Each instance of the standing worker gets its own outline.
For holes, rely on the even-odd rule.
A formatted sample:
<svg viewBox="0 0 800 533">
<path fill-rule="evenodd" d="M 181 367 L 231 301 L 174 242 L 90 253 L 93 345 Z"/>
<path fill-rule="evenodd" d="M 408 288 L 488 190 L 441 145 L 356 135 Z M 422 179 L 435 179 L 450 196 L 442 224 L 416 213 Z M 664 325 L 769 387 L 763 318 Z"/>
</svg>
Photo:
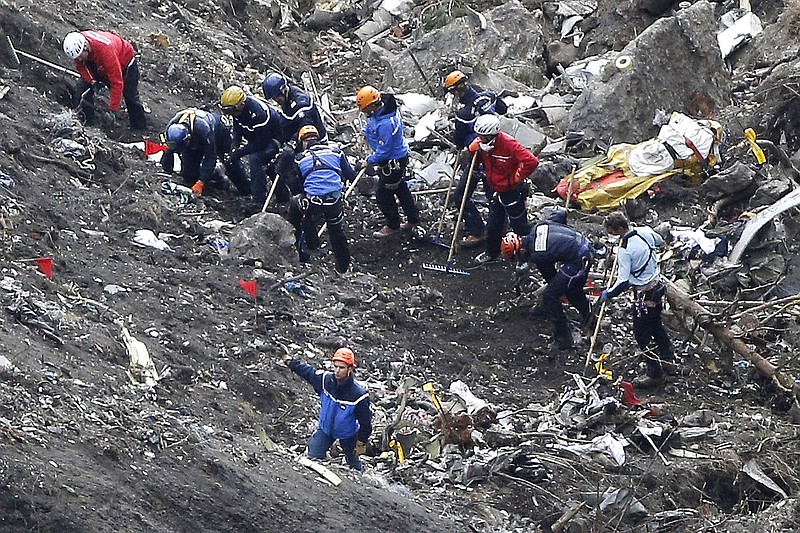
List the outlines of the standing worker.
<svg viewBox="0 0 800 533">
<path fill-rule="evenodd" d="M 526 180 L 539 164 L 538 158 L 512 137 L 500 131 L 500 125 L 498 115 L 486 114 L 477 118 L 474 128 L 477 137 L 469 146 L 470 153 L 477 153 L 479 161 L 483 164 L 486 175 L 486 192 L 489 203 L 486 248 L 474 261 L 478 264 L 485 264 L 496 260 L 500 257 L 502 233 L 507 221 L 515 233 L 526 236 L 530 230 L 525 202 L 528 194 L 528 185 Z"/>
<path fill-rule="evenodd" d="M 194 108 L 188 108 L 177 113 L 168 123 L 166 129 L 166 138 L 169 148 L 163 155 L 161 161 L 164 172 L 172 173 L 174 166 L 174 153 L 179 154 L 181 162 L 181 175 L 186 183 L 190 185 L 195 196 L 201 196 L 206 185 L 211 181 L 220 180 L 222 176 L 215 176 L 216 164 L 218 160 L 224 163 L 231 148 L 231 131 L 221 120 L 218 114 Z M 250 195 L 250 185 L 246 170 L 240 160 L 228 162 L 225 166 L 226 174 L 242 195 Z"/>
<path fill-rule="evenodd" d="M 74 63 L 81 77 L 76 86 L 76 91 L 80 98 L 79 104 L 85 125 L 94 125 L 96 107 L 94 101 L 94 93 L 99 81 L 110 88 L 109 111 L 115 113 L 119 111 L 123 97 L 127 108 L 131 128 L 135 130 L 146 130 L 146 115 L 138 93 L 139 70 L 136 52 L 130 42 L 111 32 L 87 30 L 68 33 L 63 40 L 63 51 Z"/>
<path fill-rule="evenodd" d="M 334 368 L 333 372 L 317 369 L 294 359 L 287 354 L 282 357 L 287 367 L 310 383 L 319 396 L 321 405 L 318 428 L 308 441 L 308 457 L 315 459 L 324 459 L 328 451 L 335 441 L 339 441 L 349 466 L 359 471 L 364 468 L 359 456 L 365 453 L 368 440 L 372 430 L 372 417 L 369 394 L 363 386 L 355 381 L 353 372 L 356 364 L 354 353 L 348 348 L 343 347 L 336 350 L 331 359 Z"/>
<path fill-rule="evenodd" d="M 267 197 L 268 175 L 275 180 L 274 160 L 279 151 L 282 132 L 282 123 L 280 115 L 275 109 L 251 96 L 247 96 L 240 86 L 231 86 L 223 91 L 220 100 L 221 112 L 233 116 L 233 138 L 232 145 L 233 151 L 228 158 L 226 165 L 234 165 L 245 155 L 249 155 L 250 183 L 253 203 L 251 211 L 261 212 Z M 279 202 L 286 203 L 290 196 L 288 187 L 276 188 L 276 197 Z M 248 142 L 240 147 L 243 138 Z"/>
<path fill-rule="evenodd" d="M 474 124 L 476 119 L 483 114 L 495 113 L 501 115 L 506 113 L 507 107 L 504 101 L 491 91 L 478 92 L 475 87 L 468 83 L 468 76 L 460 70 L 454 70 L 445 77 L 444 87 L 447 92 L 452 93 L 461 105 L 456 114 L 453 142 L 457 150 L 462 151 L 475 139 Z M 458 156 L 461 162 L 462 174 L 454 192 L 453 205 L 460 206 L 462 195 L 466 192 L 468 197 L 463 212 L 465 235 L 460 244 L 464 248 L 478 247 L 486 241 L 486 231 L 484 221 L 471 198 L 480 180 L 476 177 L 483 174 L 483 168 L 476 168 L 467 191 L 467 182 L 469 178 L 469 154 L 465 150 Z"/>
<path fill-rule="evenodd" d="M 373 233 L 373 237 L 382 239 L 395 234 L 398 230 L 409 231 L 419 225 L 421 221 L 418 208 L 405 181 L 405 175 L 409 160 L 409 146 L 404 136 L 404 125 L 393 94 L 379 92 L 375 87 L 367 85 L 359 90 L 356 98 L 358 107 L 368 118 L 364 131 L 367 142 L 374 153 L 368 156 L 362 166 L 370 174 L 378 173 L 379 179 L 376 195 L 377 204 L 385 219 L 385 225 L 379 230 Z M 401 225 L 396 196 L 408 221 Z"/>
<path fill-rule="evenodd" d="M 338 272 L 343 273 L 349 268 L 350 256 L 347 239 L 344 233 L 344 221 L 342 191 L 343 181 L 351 181 L 355 179 L 355 172 L 342 151 L 322 140 L 315 126 L 309 124 L 300 128 L 299 137 L 303 149 L 297 157 L 297 165 L 303 180 L 304 193 L 294 197 L 289 206 L 289 220 L 295 228 L 299 247 L 304 241 L 310 254 L 319 248 L 318 227 L 322 219 L 325 221 Z"/>
<path fill-rule="evenodd" d="M 553 346 L 563 351 L 573 346 L 573 339 L 561 301 L 561 296 L 566 296 L 573 307 L 579 312 L 582 324 L 589 323 L 592 317 L 589 304 L 583 289 L 593 262 L 593 247 L 586 237 L 565 224 L 565 212 L 558 210 L 546 220 L 537 223 L 528 235 L 521 237 L 512 232 L 505 235 L 501 243 L 501 251 L 506 258 L 535 264 L 546 283 L 542 298 L 543 311 L 550 319 L 554 327 Z M 556 263 L 560 265 L 557 270 Z"/>
<path fill-rule="evenodd" d="M 640 350 L 645 351 L 651 340 L 655 340 L 659 358 L 644 354 L 646 370 L 644 376 L 634 381 L 634 386 L 641 388 L 653 388 L 663 384 L 665 373 L 663 363 L 673 364 L 675 358 L 672 344 L 661 319 L 662 299 L 666 291 L 666 286 L 660 278 L 657 248 L 664 244 L 662 237 L 651 228 L 646 226 L 630 227 L 628 220 L 621 212 L 613 212 L 604 219 L 604 227 L 609 234 L 621 237 L 618 255 L 618 276 L 616 282 L 610 289 L 602 291 L 600 301 L 607 301 L 631 287 L 634 291 L 633 316 L 633 328 L 634 336 Z"/>
</svg>

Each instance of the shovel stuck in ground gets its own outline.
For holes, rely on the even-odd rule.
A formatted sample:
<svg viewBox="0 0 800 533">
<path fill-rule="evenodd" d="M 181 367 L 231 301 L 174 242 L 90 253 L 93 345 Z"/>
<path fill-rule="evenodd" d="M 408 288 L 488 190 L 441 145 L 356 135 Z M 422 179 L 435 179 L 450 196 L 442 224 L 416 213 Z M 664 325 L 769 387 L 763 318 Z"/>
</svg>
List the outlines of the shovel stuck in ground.
<svg viewBox="0 0 800 533">
<path fill-rule="evenodd" d="M 57 71 L 68 74 L 76 78 L 81 78 L 78 72 L 66 68 L 23 51 L 15 48 L 9 36 L 5 35 L 0 38 L 0 51 L 9 65 L 13 68 L 18 68 L 21 63 L 19 57 L 21 56 L 41 64 Z"/>
</svg>

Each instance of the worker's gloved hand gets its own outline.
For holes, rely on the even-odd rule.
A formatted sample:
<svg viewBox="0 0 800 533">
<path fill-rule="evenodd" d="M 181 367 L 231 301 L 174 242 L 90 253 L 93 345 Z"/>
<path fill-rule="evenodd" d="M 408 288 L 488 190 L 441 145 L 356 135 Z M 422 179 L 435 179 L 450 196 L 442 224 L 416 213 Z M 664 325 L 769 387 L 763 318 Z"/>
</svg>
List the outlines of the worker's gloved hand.
<svg viewBox="0 0 800 533">
<path fill-rule="evenodd" d="M 292 356 L 288 354 L 284 354 L 281 358 L 282 361 L 287 367 L 292 360 L 293 360 Z"/>
<path fill-rule="evenodd" d="M 362 170 L 364 170 L 366 175 L 371 176 L 373 176 L 377 175 L 377 167 L 374 165 L 369 164 L 366 160 L 365 160 L 362 165 Z"/>
<path fill-rule="evenodd" d="M 191 188 L 194 197 L 201 197 L 204 190 L 204 182 L 199 180 L 195 182 L 195 183 Z"/>
<path fill-rule="evenodd" d="M 366 454 L 367 443 L 361 441 L 357 441 L 355 448 L 355 452 L 356 456 L 360 456 Z"/>
<path fill-rule="evenodd" d="M 600 295 L 599 300 L 601 303 L 609 300 L 609 295 L 607 290 L 603 290 Z"/>
</svg>

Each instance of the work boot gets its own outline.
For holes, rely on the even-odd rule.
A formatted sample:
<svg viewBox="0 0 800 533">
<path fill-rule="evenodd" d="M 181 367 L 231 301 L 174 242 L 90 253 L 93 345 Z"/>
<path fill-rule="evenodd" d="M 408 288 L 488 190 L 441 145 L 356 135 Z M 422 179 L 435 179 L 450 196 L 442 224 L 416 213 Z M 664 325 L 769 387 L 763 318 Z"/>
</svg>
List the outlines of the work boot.
<svg viewBox="0 0 800 533">
<path fill-rule="evenodd" d="M 460 241 L 460 247 L 469 249 L 477 247 L 485 243 L 486 239 L 486 235 L 480 236 L 470 235 Z"/>
<path fill-rule="evenodd" d="M 387 238 L 393 235 L 399 231 L 398 229 L 391 228 L 388 226 L 383 226 L 380 230 L 376 231 L 372 234 L 374 238 L 383 239 Z"/>
<path fill-rule="evenodd" d="M 633 382 L 634 387 L 638 389 L 651 389 L 659 387 L 664 384 L 665 378 L 663 374 L 659 376 L 650 376 L 646 375 L 635 379 Z"/>
<path fill-rule="evenodd" d="M 486 252 L 481 252 L 474 260 L 475 265 L 485 265 L 495 263 L 501 260 L 499 256 L 492 257 Z"/>
<path fill-rule="evenodd" d="M 400 229 L 405 232 L 413 230 L 421 225 L 421 222 L 409 222 L 411 221 L 401 224 Z"/>
</svg>

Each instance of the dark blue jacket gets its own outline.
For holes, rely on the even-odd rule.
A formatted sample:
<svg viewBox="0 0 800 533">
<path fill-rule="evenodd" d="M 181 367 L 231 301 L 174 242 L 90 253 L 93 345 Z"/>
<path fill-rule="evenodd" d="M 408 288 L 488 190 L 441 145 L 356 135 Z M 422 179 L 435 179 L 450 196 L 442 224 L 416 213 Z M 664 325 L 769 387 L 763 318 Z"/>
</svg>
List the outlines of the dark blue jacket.
<svg viewBox="0 0 800 533">
<path fill-rule="evenodd" d="M 495 113 L 503 116 L 507 111 L 507 106 L 504 101 L 491 91 L 477 92 L 473 86 L 469 85 L 467 90 L 459 100 L 463 105 L 456 114 L 453 141 L 457 148 L 461 149 L 467 146 L 475 139 L 476 135 L 473 130 L 475 120 L 481 115 L 489 113 Z"/>
<path fill-rule="evenodd" d="M 284 121 L 283 142 L 287 142 L 296 138 L 300 128 L 305 125 L 314 125 L 319 133 L 321 140 L 327 140 L 327 135 L 325 126 L 318 109 L 311 99 L 308 93 L 296 86 L 290 84 L 288 93 L 281 107 L 281 111 Z"/>
<path fill-rule="evenodd" d="M 166 129 L 175 124 L 184 124 L 188 129 L 190 137 L 187 141 L 175 147 L 174 151 L 169 150 L 161 157 L 164 164 L 169 164 L 168 172 L 172 171 L 173 160 L 171 156 L 175 151 L 180 155 L 182 162 L 190 160 L 189 152 L 202 152 L 202 157 L 199 175 L 199 180 L 205 182 L 212 176 L 217 159 L 217 134 L 230 135 L 229 130 L 220 121 L 220 116 L 214 113 L 194 108 L 188 108 L 178 113 L 168 122 Z"/>
<path fill-rule="evenodd" d="M 304 193 L 309 196 L 323 196 L 341 191 L 343 185 L 342 180 L 349 181 L 354 179 L 356 174 L 343 152 L 337 147 L 329 145 L 325 142 L 318 142 L 296 156 L 296 161 L 304 181 Z"/>
<path fill-rule="evenodd" d="M 371 165 L 381 166 L 392 160 L 401 159 L 409 154 L 409 146 L 404 136 L 404 125 L 394 95 L 387 93 L 382 93 L 382 106 L 369 119 L 364 129 L 367 142 L 374 152 L 367 157 L 367 162 Z"/>
<path fill-rule="evenodd" d="M 233 146 L 238 148 L 231 154 L 231 159 L 237 159 L 245 155 L 266 150 L 277 150 L 283 133 L 283 118 L 277 110 L 264 102 L 252 96 L 246 96 L 244 110 L 239 115 L 234 117 L 233 134 Z M 243 138 L 247 140 L 247 145 L 239 147 Z"/>
<path fill-rule="evenodd" d="M 528 235 L 522 238 L 522 245 L 526 251 L 526 260 L 535 264 L 547 282 L 556 274 L 555 263 L 561 263 L 561 271 L 568 276 L 574 276 L 592 262 L 592 249 L 589 240 L 569 226 L 551 221 L 543 221 L 536 224 Z"/>
<path fill-rule="evenodd" d="M 342 384 L 338 384 L 332 372 L 321 370 L 293 359 L 289 364 L 289 368 L 311 384 L 314 389 L 320 396 L 321 406 L 319 424 L 320 429 L 334 439 L 347 439 L 357 434 L 359 442 L 367 442 L 372 431 L 372 414 L 370 410 L 370 400 L 366 389 L 355 381 L 352 375 Z"/>
</svg>

